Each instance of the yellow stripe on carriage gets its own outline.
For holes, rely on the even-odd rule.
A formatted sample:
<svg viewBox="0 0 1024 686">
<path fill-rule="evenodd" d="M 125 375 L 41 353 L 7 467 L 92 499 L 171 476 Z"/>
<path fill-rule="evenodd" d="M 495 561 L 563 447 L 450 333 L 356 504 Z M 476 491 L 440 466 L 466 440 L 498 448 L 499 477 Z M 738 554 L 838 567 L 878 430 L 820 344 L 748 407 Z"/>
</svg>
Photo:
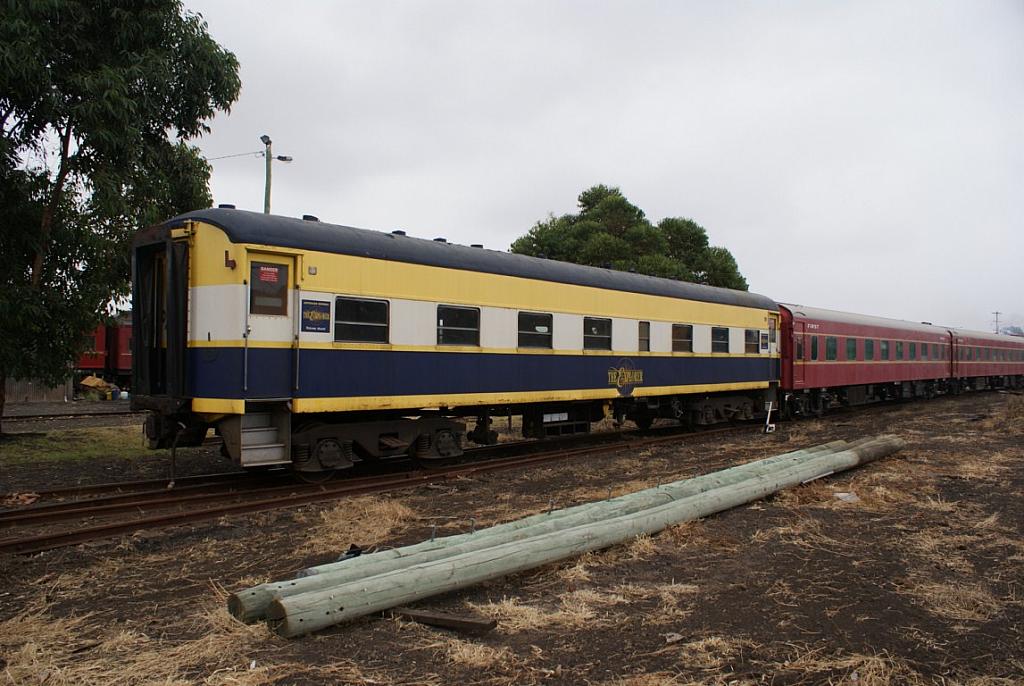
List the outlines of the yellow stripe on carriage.
<svg viewBox="0 0 1024 686">
<path fill-rule="evenodd" d="M 384 396 L 315 398 L 296 398 L 292 400 L 292 412 L 305 413 L 395 409 L 411 409 L 547 402 L 612 399 L 620 397 L 617 388 L 591 389 L 518 392 L 472 393 L 436 395 Z M 648 387 L 636 386 L 632 392 L 633 397 L 762 389 L 770 387 L 769 381 L 757 381 L 716 384 Z"/>
</svg>

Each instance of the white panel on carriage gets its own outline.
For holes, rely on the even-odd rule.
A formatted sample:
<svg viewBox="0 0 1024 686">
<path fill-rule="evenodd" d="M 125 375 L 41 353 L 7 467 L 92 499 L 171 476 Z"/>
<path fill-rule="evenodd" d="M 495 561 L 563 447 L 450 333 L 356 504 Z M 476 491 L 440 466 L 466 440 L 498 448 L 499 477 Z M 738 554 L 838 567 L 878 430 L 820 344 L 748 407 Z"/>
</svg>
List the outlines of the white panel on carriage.
<svg viewBox="0 0 1024 686">
<path fill-rule="evenodd" d="M 745 351 L 745 329 L 739 328 L 730 328 L 729 333 L 729 352 L 733 354 L 744 353 Z"/>
<path fill-rule="evenodd" d="M 436 345 L 437 328 L 436 317 L 437 304 L 432 302 L 391 299 L 390 314 L 390 342 L 395 345 L 417 345 L 421 346 Z"/>
<path fill-rule="evenodd" d="M 672 323 L 668 322 L 651 321 L 651 352 L 670 352 L 672 349 Z"/>
<path fill-rule="evenodd" d="M 505 308 L 482 307 L 480 318 L 480 345 L 484 348 L 496 348 L 507 349 L 516 348 L 518 344 L 518 311 Z"/>
<path fill-rule="evenodd" d="M 555 350 L 583 350 L 583 317 L 579 315 L 553 313 L 553 346 Z"/>
<path fill-rule="evenodd" d="M 242 339 L 245 328 L 246 285 L 211 285 L 190 288 L 189 301 L 189 340 L 200 341 L 238 341 Z"/>
<path fill-rule="evenodd" d="M 711 352 L 711 327 L 706 325 L 693 324 L 693 353 L 707 354 Z"/>
<path fill-rule="evenodd" d="M 638 320 L 619 318 L 613 318 L 612 325 L 612 351 L 635 352 L 639 350 L 639 339 Z"/>
<path fill-rule="evenodd" d="M 294 339 L 294 322 L 291 316 L 266 315 L 249 314 L 249 326 L 251 330 L 249 336 L 250 345 L 262 342 L 272 342 L 277 343 L 284 342 L 291 343 Z M 288 307 L 290 315 L 295 302 L 293 289 L 288 290 Z"/>
</svg>

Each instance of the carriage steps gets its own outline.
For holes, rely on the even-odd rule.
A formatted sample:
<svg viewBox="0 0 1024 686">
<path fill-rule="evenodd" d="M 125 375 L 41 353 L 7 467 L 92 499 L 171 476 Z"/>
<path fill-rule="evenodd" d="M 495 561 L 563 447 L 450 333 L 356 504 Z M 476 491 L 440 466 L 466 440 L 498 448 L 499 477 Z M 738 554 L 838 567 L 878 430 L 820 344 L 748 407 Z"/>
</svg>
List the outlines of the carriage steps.
<svg viewBox="0 0 1024 686">
<path fill-rule="evenodd" d="M 246 467 L 286 463 L 290 462 L 285 443 L 280 441 L 279 428 L 274 424 L 272 414 L 268 412 L 245 413 L 241 418 L 241 464 Z"/>
</svg>

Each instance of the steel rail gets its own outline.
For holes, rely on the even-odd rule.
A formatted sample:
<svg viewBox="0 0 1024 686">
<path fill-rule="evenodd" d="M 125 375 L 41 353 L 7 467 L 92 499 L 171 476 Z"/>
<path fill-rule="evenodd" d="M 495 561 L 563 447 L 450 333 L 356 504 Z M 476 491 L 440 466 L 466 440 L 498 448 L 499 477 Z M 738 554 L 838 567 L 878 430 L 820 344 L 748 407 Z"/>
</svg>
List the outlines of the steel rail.
<svg viewBox="0 0 1024 686">
<path fill-rule="evenodd" d="M 9 415 L 6 415 L 2 418 L 5 423 L 9 422 L 28 421 L 39 421 L 73 419 L 100 417 L 125 417 L 130 416 L 143 415 L 144 411 L 119 411 L 113 412 L 74 413 L 62 414 Z"/>
<path fill-rule="evenodd" d="M 263 488 L 251 478 L 247 479 L 243 473 L 237 480 L 220 483 L 201 483 L 179 487 L 140 491 L 100 497 L 40 504 L 25 507 L 0 510 L 0 527 L 14 526 L 141 509 L 154 506 L 215 500 L 219 498 L 241 497 L 248 493 L 285 489 L 307 486 L 300 482 L 268 484 Z"/>
<path fill-rule="evenodd" d="M 31 491 L 25 491 L 37 495 L 41 498 L 58 498 L 89 494 L 95 494 L 109 492 L 145 490 L 167 490 L 167 486 L 170 482 L 170 478 L 161 478 L 131 481 L 110 482 L 62 487 L 47 490 Z M 180 477 L 176 477 L 174 490 L 181 488 L 180 483 L 189 486 L 196 484 L 210 484 L 234 480 L 246 477 L 247 473 L 243 471 L 236 471 Z"/>
</svg>

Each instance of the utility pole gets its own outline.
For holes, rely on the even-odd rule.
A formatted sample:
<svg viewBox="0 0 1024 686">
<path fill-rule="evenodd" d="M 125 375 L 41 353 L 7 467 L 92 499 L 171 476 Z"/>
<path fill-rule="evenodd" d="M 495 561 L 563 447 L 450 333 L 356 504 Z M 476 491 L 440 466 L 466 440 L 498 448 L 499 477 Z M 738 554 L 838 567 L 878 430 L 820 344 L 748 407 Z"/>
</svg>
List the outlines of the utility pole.
<svg viewBox="0 0 1024 686">
<path fill-rule="evenodd" d="M 995 333 L 998 334 L 1000 333 L 999 320 L 999 316 L 1003 313 L 1000 311 L 996 311 L 992 313 L 995 317 Z"/>
<path fill-rule="evenodd" d="M 264 157 L 265 155 L 265 184 L 264 207 L 264 213 L 269 214 L 270 210 L 271 187 L 272 173 L 272 162 L 275 160 L 283 162 L 290 162 L 294 159 L 291 156 L 279 155 L 275 157 L 272 154 L 272 140 L 268 135 L 264 134 L 259 138 L 265 145 Z"/>
<path fill-rule="evenodd" d="M 271 184 L 272 170 L 272 155 L 271 150 L 272 142 L 269 136 L 264 134 L 260 138 L 265 146 L 265 185 L 264 208 L 264 213 L 269 214 L 270 210 Z"/>
</svg>

